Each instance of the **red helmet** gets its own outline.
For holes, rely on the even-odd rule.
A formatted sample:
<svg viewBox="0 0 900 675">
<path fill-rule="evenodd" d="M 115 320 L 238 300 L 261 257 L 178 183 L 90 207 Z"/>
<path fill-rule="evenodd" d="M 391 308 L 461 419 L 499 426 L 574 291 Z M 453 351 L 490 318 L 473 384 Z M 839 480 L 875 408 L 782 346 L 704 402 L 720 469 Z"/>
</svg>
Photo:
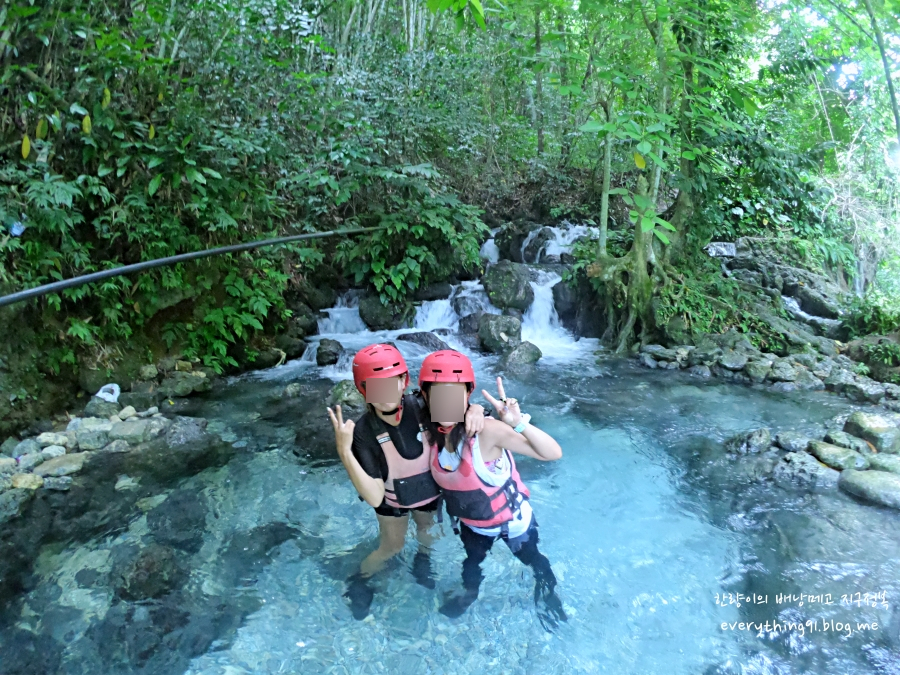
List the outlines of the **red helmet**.
<svg viewBox="0 0 900 675">
<path fill-rule="evenodd" d="M 409 381 L 408 368 L 399 350 L 395 346 L 384 344 L 372 344 L 358 351 L 353 360 L 352 368 L 355 385 L 359 392 L 364 396 L 363 382 L 370 377 L 387 378 L 407 373 L 406 385 Z"/>
<path fill-rule="evenodd" d="M 423 361 L 419 375 L 418 383 L 420 388 L 424 382 L 456 382 L 471 383 L 473 392 L 475 385 L 475 376 L 473 367 L 469 359 L 463 354 L 454 350 L 441 350 L 429 354 Z"/>
</svg>

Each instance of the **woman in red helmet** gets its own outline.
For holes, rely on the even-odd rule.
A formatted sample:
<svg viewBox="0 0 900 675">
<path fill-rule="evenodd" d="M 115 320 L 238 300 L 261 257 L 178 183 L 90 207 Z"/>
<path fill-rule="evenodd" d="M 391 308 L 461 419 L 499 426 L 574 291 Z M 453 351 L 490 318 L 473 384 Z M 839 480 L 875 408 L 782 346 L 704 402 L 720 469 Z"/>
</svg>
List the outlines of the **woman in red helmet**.
<svg viewBox="0 0 900 675">
<path fill-rule="evenodd" d="M 477 597 L 483 576 L 480 566 L 497 538 L 502 538 L 515 556 L 533 570 L 535 577 L 535 598 L 541 623 L 550 630 L 567 617 L 555 592 L 556 580 L 548 560 L 538 549 L 537 524 L 528 500 L 529 492 L 518 474 L 512 452 L 544 461 L 557 460 L 563 455 L 559 444 L 548 434 L 529 424 L 530 416 L 522 414 L 515 399 L 506 397 L 501 378 L 497 378 L 500 401 L 482 389 L 483 396 L 495 407 L 500 419 L 485 418 L 483 430 L 468 438 L 457 421 L 475 386 L 475 377 L 471 362 L 466 356 L 453 350 L 443 350 L 428 355 L 423 362 L 419 377 L 419 385 L 426 402 L 424 424 L 431 449 L 431 473 L 442 491 L 448 514 L 462 522 L 459 531 L 467 556 L 463 563 L 463 592 L 447 599 L 440 611 L 450 617 L 460 616 Z"/>
<path fill-rule="evenodd" d="M 340 406 L 327 410 L 335 430 L 338 454 L 362 500 L 374 508 L 379 524 L 380 546 L 362 562 L 359 573 L 351 577 L 348 592 L 354 617 L 361 619 L 367 616 L 373 595 L 366 579 L 382 568 L 385 562 L 400 552 L 405 543 L 410 513 L 415 523 L 420 547 L 413 561 L 413 574 L 419 584 L 433 588 L 428 551 L 433 539 L 429 531 L 438 507 L 440 492 L 431 475 L 429 454 L 416 410 L 419 404 L 409 396 L 402 395 L 409 383 L 409 372 L 402 356 L 394 345 L 376 344 L 361 349 L 354 358 L 353 370 L 355 386 L 367 400 L 367 412 L 356 422 L 343 420 Z M 466 414 L 466 430 L 474 435 L 484 426 L 484 408 L 474 404 Z M 366 396 L 366 382 L 373 378 L 395 382 L 395 387 L 389 387 L 392 395 Z M 379 382 L 379 394 L 386 388 Z"/>
</svg>

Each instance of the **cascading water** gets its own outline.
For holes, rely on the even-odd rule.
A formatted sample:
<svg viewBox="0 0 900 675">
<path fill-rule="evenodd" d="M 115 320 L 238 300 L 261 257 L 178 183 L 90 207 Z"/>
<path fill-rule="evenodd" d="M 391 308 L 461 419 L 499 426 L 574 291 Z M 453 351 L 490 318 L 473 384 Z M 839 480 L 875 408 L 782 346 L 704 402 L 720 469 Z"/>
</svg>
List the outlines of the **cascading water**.
<svg viewBox="0 0 900 675">
<path fill-rule="evenodd" d="M 368 330 L 359 314 L 359 302 L 358 291 L 349 290 L 339 296 L 334 307 L 324 310 L 328 314 L 327 318 L 319 318 L 318 323 L 318 333 L 322 335 L 353 333 Z"/>
<path fill-rule="evenodd" d="M 495 241 L 495 237 L 501 228 L 495 228 L 491 230 L 491 236 L 482 245 L 480 249 L 480 257 L 487 260 L 492 264 L 499 262 L 500 251 Z"/>
<path fill-rule="evenodd" d="M 455 310 L 458 316 L 461 317 L 480 311 L 493 314 L 502 314 L 501 310 L 492 304 L 481 282 L 477 280 L 472 281 L 463 281 L 455 292 L 451 299 L 452 306 Z"/>
<path fill-rule="evenodd" d="M 541 255 L 549 256 L 554 255 L 558 256 L 564 253 L 571 253 L 573 244 L 579 239 L 587 237 L 591 237 L 599 235 L 599 228 L 581 224 L 574 224 L 564 221 L 562 227 L 551 227 L 550 229 L 554 234 L 554 238 L 547 241 L 542 249 L 537 253 L 536 262 L 540 262 Z"/>
<path fill-rule="evenodd" d="M 449 298 L 423 302 L 417 309 L 414 321 L 414 329 L 421 331 L 431 331 L 441 328 L 446 328 L 456 332 L 458 328 L 459 317 L 452 305 L 451 300 Z"/>
<path fill-rule="evenodd" d="M 534 300 L 522 319 L 521 339 L 536 345 L 542 351 L 542 360 L 546 359 L 550 361 L 561 359 L 569 361 L 578 353 L 591 354 L 598 347 L 596 339 L 583 339 L 576 341 L 572 334 L 561 325 L 555 306 L 553 295 L 553 287 L 562 281 L 559 274 L 543 270 L 536 270 L 532 273 L 537 277 L 530 284 L 534 292 Z"/>
</svg>

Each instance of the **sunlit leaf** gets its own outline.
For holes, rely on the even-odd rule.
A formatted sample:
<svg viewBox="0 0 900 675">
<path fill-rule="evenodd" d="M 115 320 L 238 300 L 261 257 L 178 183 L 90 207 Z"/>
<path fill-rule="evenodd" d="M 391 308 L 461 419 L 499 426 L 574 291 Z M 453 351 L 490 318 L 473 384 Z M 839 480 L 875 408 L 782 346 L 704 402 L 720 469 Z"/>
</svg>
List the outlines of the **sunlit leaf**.
<svg viewBox="0 0 900 675">
<path fill-rule="evenodd" d="M 47 136 L 48 128 L 47 120 L 45 118 L 41 118 L 37 123 L 36 132 L 36 136 L 39 140 L 43 140 Z"/>
<path fill-rule="evenodd" d="M 25 134 L 22 140 L 21 147 L 21 152 L 23 159 L 27 159 L 30 153 L 31 145 L 29 135 Z"/>
<path fill-rule="evenodd" d="M 103 110 L 107 108 L 111 101 L 111 94 L 109 88 L 104 88 L 103 92 L 102 105 Z"/>
<path fill-rule="evenodd" d="M 148 193 L 151 197 L 157 192 L 160 186 L 163 176 L 162 174 L 157 174 L 151 181 L 148 187 Z"/>
<path fill-rule="evenodd" d="M 640 169 L 646 168 L 646 162 L 643 156 L 639 153 L 635 152 L 633 156 L 636 166 Z"/>
<path fill-rule="evenodd" d="M 92 130 L 92 127 L 90 115 L 85 115 L 82 122 L 82 131 L 86 134 L 90 134 Z"/>
<path fill-rule="evenodd" d="M 149 128 L 148 135 L 148 139 L 152 141 L 155 137 L 156 133 L 155 127 L 152 123 Z"/>
</svg>

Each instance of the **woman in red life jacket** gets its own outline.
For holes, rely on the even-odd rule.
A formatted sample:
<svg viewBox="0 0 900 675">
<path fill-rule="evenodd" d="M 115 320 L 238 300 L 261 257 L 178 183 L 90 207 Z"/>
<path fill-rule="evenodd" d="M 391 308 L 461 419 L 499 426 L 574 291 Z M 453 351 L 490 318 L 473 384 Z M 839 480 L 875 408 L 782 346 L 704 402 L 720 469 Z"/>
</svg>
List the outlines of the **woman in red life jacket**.
<svg viewBox="0 0 900 675">
<path fill-rule="evenodd" d="M 413 574 L 419 584 L 434 589 L 428 552 L 433 540 L 430 531 L 439 502 L 439 489 L 431 476 L 429 447 L 423 442 L 416 401 L 403 393 L 409 383 L 408 369 L 400 352 L 393 345 L 375 344 L 361 349 L 353 359 L 354 382 L 362 395 L 366 397 L 366 381 L 372 378 L 392 380 L 397 385 L 388 402 L 367 402 L 367 412 L 356 422 L 343 420 L 340 406 L 327 410 L 335 430 L 338 454 L 362 500 L 374 508 L 379 525 L 380 546 L 362 562 L 359 573 L 351 576 L 346 596 L 350 598 L 353 615 L 358 619 L 365 619 L 374 594 L 366 581 L 403 548 L 411 514 L 416 525 L 419 550 L 413 561 Z M 485 420 L 483 406 L 472 406 L 466 417 L 466 430 L 473 434 L 481 430 Z"/>
<path fill-rule="evenodd" d="M 447 599 L 440 611 L 450 617 L 459 617 L 477 597 L 482 579 L 481 564 L 497 538 L 502 538 L 515 556 L 533 570 L 535 578 L 535 601 L 542 624 L 550 630 L 567 617 L 555 592 L 556 580 L 548 560 L 538 549 L 537 523 L 528 500 L 529 492 L 518 474 L 512 452 L 543 461 L 557 460 L 563 455 L 559 444 L 548 434 L 529 424 L 530 415 L 523 415 L 516 400 L 505 395 L 501 377 L 497 378 L 500 401 L 482 389 L 482 394 L 495 408 L 500 419 L 485 418 L 483 429 L 472 437 L 466 437 L 461 425 L 451 421 L 459 418 L 462 402 L 467 402 L 475 386 L 474 370 L 468 358 L 454 350 L 443 350 L 427 355 L 420 372 L 419 385 L 427 405 L 424 423 L 430 447 L 432 476 L 441 488 L 448 514 L 461 522 L 459 531 L 467 556 L 463 563 L 462 579 L 464 591 Z M 460 400 L 460 410 L 452 412 L 444 402 Z"/>
</svg>

